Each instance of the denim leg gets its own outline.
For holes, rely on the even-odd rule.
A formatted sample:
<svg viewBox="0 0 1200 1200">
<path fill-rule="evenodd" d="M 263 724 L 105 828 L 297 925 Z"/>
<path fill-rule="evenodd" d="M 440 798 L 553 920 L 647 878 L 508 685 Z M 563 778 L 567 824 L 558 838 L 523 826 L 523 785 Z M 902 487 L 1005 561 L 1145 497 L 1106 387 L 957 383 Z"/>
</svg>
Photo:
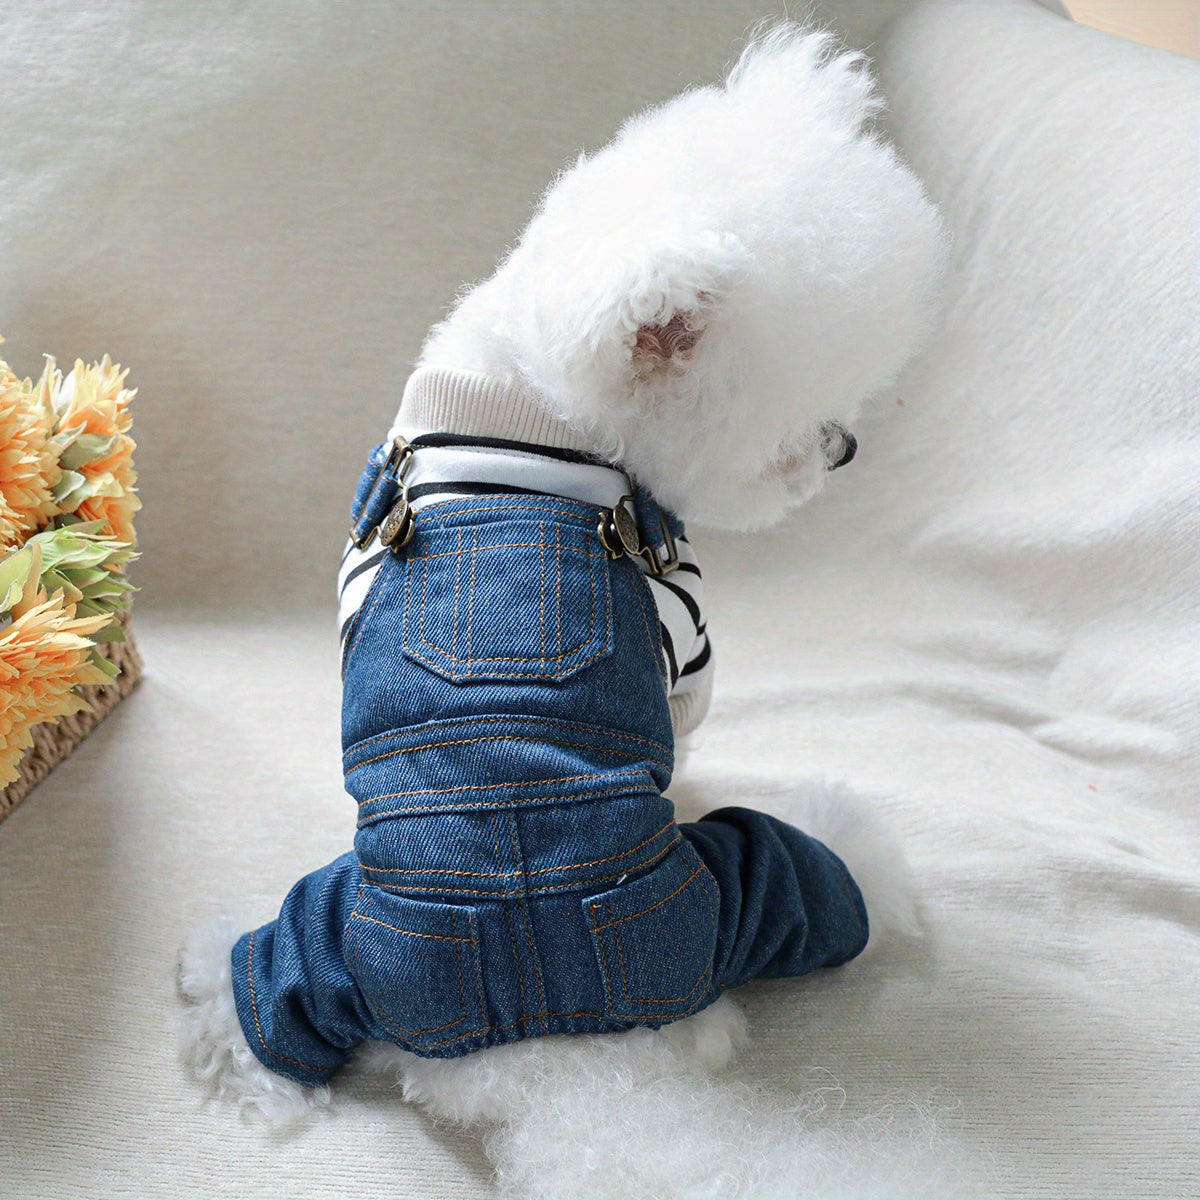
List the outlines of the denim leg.
<svg viewBox="0 0 1200 1200">
<path fill-rule="evenodd" d="M 356 854 L 349 853 L 300 880 L 290 891 L 276 920 L 242 937 L 232 950 L 233 986 L 239 1019 L 251 1049 L 265 1066 L 306 1086 L 321 1083 L 348 1060 L 352 1048 L 371 1037 L 372 1018 L 357 984 L 347 969 L 343 951 L 343 935 L 355 905 L 361 879 Z"/>
<path fill-rule="evenodd" d="M 793 827 L 766 814 L 738 807 L 724 807 L 680 828 L 715 877 L 720 890 L 719 926 L 715 973 L 721 987 L 736 987 L 754 978 L 798 976 L 823 966 L 836 966 L 857 956 L 867 944 L 868 922 L 862 895 L 843 863 L 824 845 Z"/>
</svg>

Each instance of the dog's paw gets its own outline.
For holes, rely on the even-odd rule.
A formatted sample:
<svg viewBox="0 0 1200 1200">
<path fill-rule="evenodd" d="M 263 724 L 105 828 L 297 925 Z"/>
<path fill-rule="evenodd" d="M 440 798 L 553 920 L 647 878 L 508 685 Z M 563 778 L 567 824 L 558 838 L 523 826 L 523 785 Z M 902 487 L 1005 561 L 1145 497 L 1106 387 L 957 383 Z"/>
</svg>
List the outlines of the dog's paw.
<svg viewBox="0 0 1200 1200">
<path fill-rule="evenodd" d="M 867 955 L 892 939 L 917 938 L 924 936 L 916 880 L 899 841 L 885 817 L 865 799 L 853 795 L 843 784 L 820 783 L 812 786 L 790 804 L 784 818 L 828 847 L 842 860 L 862 892 L 866 904 L 871 932 Z"/>
<path fill-rule="evenodd" d="M 187 1005 L 183 1013 L 182 1054 L 187 1067 L 220 1098 L 234 1101 L 243 1115 L 275 1125 L 286 1125 L 329 1103 L 329 1087 L 306 1088 L 263 1067 L 250 1049 L 238 1019 L 232 988 L 231 951 L 238 938 L 231 920 L 221 915 L 191 932 L 179 953 L 178 988 Z"/>
</svg>

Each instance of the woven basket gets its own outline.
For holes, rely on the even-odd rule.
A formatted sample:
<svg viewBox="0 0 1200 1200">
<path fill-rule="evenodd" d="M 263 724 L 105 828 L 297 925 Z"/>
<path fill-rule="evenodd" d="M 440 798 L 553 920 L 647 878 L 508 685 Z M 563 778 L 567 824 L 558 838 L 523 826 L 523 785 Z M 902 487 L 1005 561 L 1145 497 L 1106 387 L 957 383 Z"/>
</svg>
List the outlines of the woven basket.
<svg viewBox="0 0 1200 1200">
<path fill-rule="evenodd" d="M 0 792 L 0 821 L 4 820 L 30 791 L 49 774 L 56 765 L 68 757 L 84 739 L 134 688 L 141 679 L 143 666 L 126 614 L 121 618 L 125 628 L 124 641 L 102 644 L 100 651 L 120 668 L 120 674 L 104 686 L 89 686 L 79 689 L 92 709 L 33 726 L 31 732 L 33 743 L 21 760 L 19 777 Z"/>
</svg>

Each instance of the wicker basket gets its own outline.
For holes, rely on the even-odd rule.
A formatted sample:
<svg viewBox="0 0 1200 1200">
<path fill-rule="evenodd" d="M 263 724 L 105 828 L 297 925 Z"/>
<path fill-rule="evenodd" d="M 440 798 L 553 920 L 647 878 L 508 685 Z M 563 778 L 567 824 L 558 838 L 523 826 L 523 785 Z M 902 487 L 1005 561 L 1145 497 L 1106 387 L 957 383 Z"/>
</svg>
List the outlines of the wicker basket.
<svg viewBox="0 0 1200 1200">
<path fill-rule="evenodd" d="M 33 726 L 31 732 L 33 743 L 20 762 L 20 775 L 0 793 L 0 821 L 4 820 L 30 791 L 50 773 L 55 766 L 69 756 L 83 740 L 136 686 L 142 675 L 142 662 L 126 615 L 121 619 L 126 628 L 123 641 L 102 644 L 100 651 L 120 668 L 120 674 L 104 686 L 88 686 L 80 689 L 92 709 Z"/>
</svg>

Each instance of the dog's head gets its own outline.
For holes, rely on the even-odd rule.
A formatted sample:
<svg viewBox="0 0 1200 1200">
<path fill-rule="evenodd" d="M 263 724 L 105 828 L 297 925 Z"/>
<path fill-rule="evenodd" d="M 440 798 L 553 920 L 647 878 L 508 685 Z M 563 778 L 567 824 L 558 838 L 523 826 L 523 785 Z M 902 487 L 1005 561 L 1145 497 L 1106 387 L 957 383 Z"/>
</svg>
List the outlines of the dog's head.
<svg viewBox="0 0 1200 1200">
<path fill-rule="evenodd" d="M 551 186 L 521 240 L 493 277 L 467 294 L 426 342 L 422 363 L 486 371 L 524 382 L 540 402 L 586 436 L 595 451 L 621 462 L 682 518 L 734 529 L 766 526 L 819 490 L 829 470 L 850 460 L 856 445 L 849 428 L 864 400 L 890 383 L 930 329 L 944 250 L 942 224 L 915 177 L 868 127 L 880 104 L 860 55 L 837 52 L 831 35 L 782 26 L 749 47 L 722 86 L 692 90 L 629 121 L 610 145 L 566 170 Z"/>
</svg>

